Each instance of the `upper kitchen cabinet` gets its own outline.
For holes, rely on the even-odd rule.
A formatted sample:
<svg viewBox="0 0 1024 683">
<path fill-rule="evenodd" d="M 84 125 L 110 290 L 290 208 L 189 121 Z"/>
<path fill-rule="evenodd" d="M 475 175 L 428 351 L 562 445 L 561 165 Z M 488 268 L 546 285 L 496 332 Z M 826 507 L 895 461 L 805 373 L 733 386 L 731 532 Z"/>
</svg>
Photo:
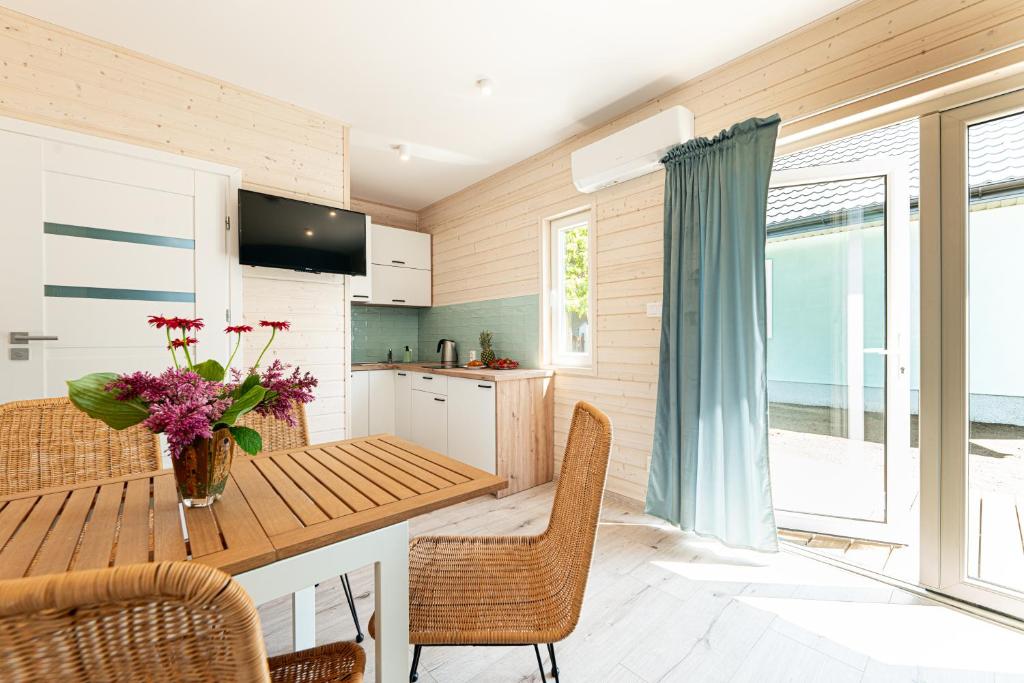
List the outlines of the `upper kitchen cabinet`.
<svg viewBox="0 0 1024 683">
<path fill-rule="evenodd" d="M 371 238 L 373 247 L 371 253 L 371 262 L 378 265 L 409 268 L 423 270 L 431 270 L 431 238 L 429 234 L 373 224 Z"/>
</svg>

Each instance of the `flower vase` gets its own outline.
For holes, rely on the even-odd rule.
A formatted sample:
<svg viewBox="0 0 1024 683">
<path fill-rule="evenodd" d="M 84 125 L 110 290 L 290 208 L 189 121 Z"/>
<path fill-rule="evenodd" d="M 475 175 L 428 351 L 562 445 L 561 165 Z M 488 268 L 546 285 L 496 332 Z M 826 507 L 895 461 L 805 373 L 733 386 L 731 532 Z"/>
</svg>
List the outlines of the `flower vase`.
<svg viewBox="0 0 1024 683">
<path fill-rule="evenodd" d="M 187 507 L 207 507 L 220 497 L 224 490 L 230 470 L 235 445 L 235 441 L 228 428 L 215 430 L 212 438 L 199 438 L 184 449 L 178 457 L 172 459 L 175 478 L 181 502 Z"/>
</svg>

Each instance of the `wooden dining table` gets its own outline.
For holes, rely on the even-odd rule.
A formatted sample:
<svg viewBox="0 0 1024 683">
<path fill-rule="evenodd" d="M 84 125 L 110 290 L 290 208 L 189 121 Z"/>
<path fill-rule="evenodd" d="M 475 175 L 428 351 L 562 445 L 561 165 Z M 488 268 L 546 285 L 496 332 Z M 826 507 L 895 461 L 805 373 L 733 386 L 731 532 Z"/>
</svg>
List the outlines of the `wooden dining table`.
<svg viewBox="0 0 1024 683">
<path fill-rule="evenodd" d="M 376 681 L 405 681 L 408 676 L 408 520 L 420 514 L 505 488 L 505 480 L 392 435 L 373 436 L 247 456 L 237 450 L 224 496 L 209 508 L 182 508 L 170 469 L 0 496 L 0 580 L 137 563 L 182 560 L 199 561 L 234 575 L 257 604 L 291 594 L 294 644 L 296 650 L 315 646 L 315 584 L 368 564 L 375 566 L 376 646 Z"/>
</svg>

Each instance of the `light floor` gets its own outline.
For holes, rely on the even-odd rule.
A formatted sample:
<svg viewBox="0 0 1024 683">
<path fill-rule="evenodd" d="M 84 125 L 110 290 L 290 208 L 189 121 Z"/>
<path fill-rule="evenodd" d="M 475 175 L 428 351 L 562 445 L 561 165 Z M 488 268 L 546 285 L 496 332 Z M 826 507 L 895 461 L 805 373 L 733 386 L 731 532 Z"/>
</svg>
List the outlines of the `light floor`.
<svg viewBox="0 0 1024 683">
<path fill-rule="evenodd" d="M 652 681 L 947 681 L 1024 682 L 1024 633 L 997 626 L 872 580 L 790 552 L 769 556 L 725 549 L 713 542 L 688 536 L 615 501 L 607 501 L 598 537 L 595 559 L 579 626 L 557 649 L 563 682 L 610 681 L 621 683 Z M 418 518 L 412 522 L 412 533 L 518 534 L 539 532 L 545 524 L 555 486 L 548 485 L 499 500 L 488 496 Z M 481 648 L 425 648 L 419 678 L 426 683 L 472 681 L 540 681 L 532 649 L 525 647 Z M 318 644 L 353 637 L 355 632 L 337 579 L 318 587 Z M 287 599 L 261 606 L 265 637 L 271 654 L 290 651 L 290 614 Z M 372 611 L 372 573 L 368 568 L 350 575 L 364 625 Z M 372 638 L 364 642 L 372 670 Z"/>
</svg>

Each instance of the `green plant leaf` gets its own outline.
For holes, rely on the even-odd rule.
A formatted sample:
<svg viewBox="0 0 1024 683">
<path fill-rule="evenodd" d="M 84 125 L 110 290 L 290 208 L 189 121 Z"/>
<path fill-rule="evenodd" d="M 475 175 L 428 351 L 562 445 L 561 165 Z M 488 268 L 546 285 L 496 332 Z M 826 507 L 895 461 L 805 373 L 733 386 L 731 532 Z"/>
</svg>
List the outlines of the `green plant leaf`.
<svg viewBox="0 0 1024 683">
<path fill-rule="evenodd" d="M 243 395 L 253 387 L 259 384 L 260 379 L 258 375 L 253 374 L 246 377 L 244 381 L 236 388 L 232 395 L 236 398 Z"/>
<path fill-rule="evenodd" d="M 229 428 L 234 438 L 236 443 L 242 450 L 251 455 L 255 455 L 262 451 L 263 446 L 261 436 L 256 430 L 242 426 L 233 426 Z"/>
<path fill-rule="evenodd" d="M 262 386 L 256 385 L 234 400 L 232 404 L 224 413 L 217 423 L 229 426 L 234 425 L 237 419 L 257 406 L 264 397 L 265 390 Z"/>
<path fill-rule="evenodd" d="M 67 381 L 70 401 L 79 409 L 91 417 L 102 421 L 113 429 L 121 430 L 142 422 L 148 417 L 148 409 L 139 399 L 124 401 L 118 400 L 114 394 L 105 390 L 105 386 L 118 377 L 115 373 L 93 373 L 76 380 Z"/>
<path fill-rule="evenodd" d="M 193 371 L 200 375 L 203 379 L 214 382 L 223 382 L 226 373 L 225 368 L 214 359 L 209 359 L 193 366 Z"/>
</svg>

